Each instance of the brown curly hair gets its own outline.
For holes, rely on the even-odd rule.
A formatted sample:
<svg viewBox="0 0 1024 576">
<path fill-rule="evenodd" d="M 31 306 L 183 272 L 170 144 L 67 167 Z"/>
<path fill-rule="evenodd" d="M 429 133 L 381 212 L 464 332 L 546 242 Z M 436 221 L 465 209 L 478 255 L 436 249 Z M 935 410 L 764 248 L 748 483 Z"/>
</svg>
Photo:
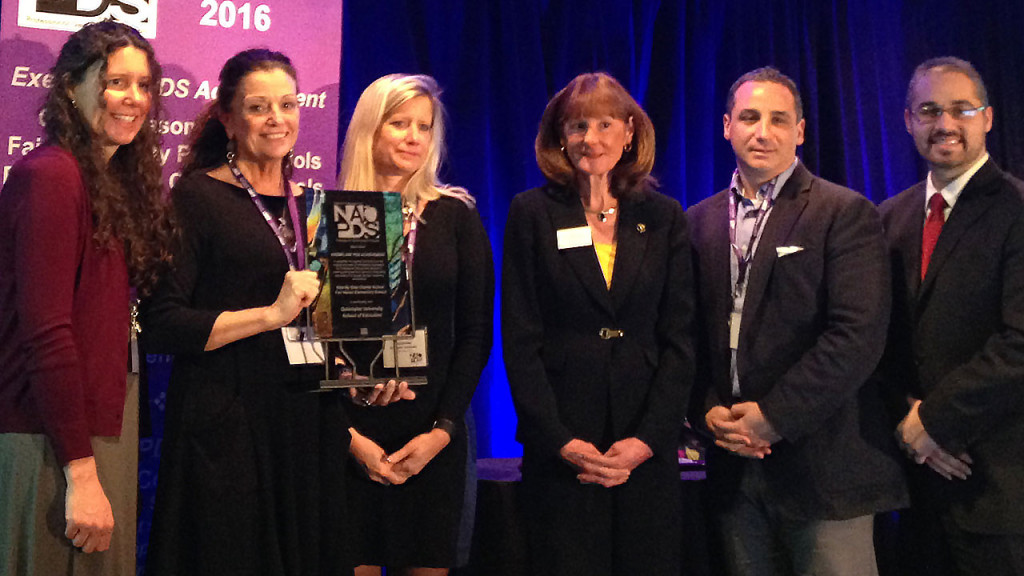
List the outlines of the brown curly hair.
<svg viewBox="0 0 1024 576">
<path fill-rule="evenodd" d="M 67 150 L 76 158 L 88 191 L 94 227 L 93 240 L 101 247 L 118 241 L 123 241 L 130 280 L 141 296 L 147 294 L 162 271 L 169 265 L 174 226 L 163 191 L 156 119 L 160 116 L 159 93 L 160 67 L 149 42 L 129 26 L 111 21 L 88 24 L 70 36 L 63 46 L 51 72 L 53 82 L 42 109 L 42 116 L 48 141 Z M 84 80 L 87 70 L 97 62 L 101 62 L 100 75 L 104 74 L 109 56 L 125 46 L 132 46 L 146 53 L 153 81 L 150 87 L 150 116 L 131 143 L 119 146 L 109 163 L 105 161 L 92 129 L 76 108 L 70 93 Z"/>
</svg>

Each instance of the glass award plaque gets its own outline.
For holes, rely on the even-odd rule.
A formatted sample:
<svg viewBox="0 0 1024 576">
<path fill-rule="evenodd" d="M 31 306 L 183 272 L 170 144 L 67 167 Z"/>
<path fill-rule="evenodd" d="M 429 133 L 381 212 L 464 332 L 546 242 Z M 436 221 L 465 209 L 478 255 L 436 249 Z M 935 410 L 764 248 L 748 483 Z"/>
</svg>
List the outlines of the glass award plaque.
<svg viewBox="0 0 1024 576">
<path fill-rule="evenodd" d="M 321 384 L 322 389 L 374 386 L 392 379 L 412 384 L 425 384 L 427 364 L 426 328 L 416 326 L 411 275 L 407 269 L 407 240 L 403 232 L 403 205 L 400 193 L 384 192 L 307 189 L 305 196 L 307 252 L 307 269 L 315 271 L 320 279 L 320 293 L 308 308 L 307 319 L 315 340 L 323 344 L 325 351 L 325 377 Z"/>
</svg>

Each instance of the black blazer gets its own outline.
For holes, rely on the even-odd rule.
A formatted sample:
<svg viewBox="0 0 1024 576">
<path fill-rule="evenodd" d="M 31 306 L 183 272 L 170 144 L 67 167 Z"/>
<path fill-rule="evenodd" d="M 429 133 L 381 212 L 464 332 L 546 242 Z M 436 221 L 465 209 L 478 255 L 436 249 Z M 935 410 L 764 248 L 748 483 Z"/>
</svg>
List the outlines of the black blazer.
<svg viewBox="0 0 1024 576">
<path fill-rule="evenodd" d="M 881 224 L 873 205 L 862 195 L 814 176 L 801 163 L 779 192 L 752 261 L 741 325 L 738 365 L 742 399 L 732 399 L 728 318 L 732 307 L 728 223 L 728 189 L 705 200 L 689 210 L 698 292 L 698 348 L 697 405 L 703 410 L 740 401 L 757 401 L 769 421 L 783 438 L 762 462 L 772 499 L 793 517 L 807 519 L 843 519 L 898 507 L 907 500 L 902 471 L 877 387 L 864 384 L 882 353 L 890 300 L 890 285 Z M 709 486 L 727 500 L 732 497 L 747 460 L 714 447 L 709 454 Z M 800 247 L 791 253 L 776 250 L 780 247 Z M 703 412 L 692 417 L 702 424 Z"/>
<path fill-rule="evenodd" d="M 684 212 L 678 202 L 657 192 L 645 192 L 635 200 L 621 199 L 612 285 L 608 290 L 592 245 L 558 250 L 557 230 L 588 225 L 578 196 L 562 188 L 551 186 L 524 191 L 512 200 L 506 229 L 502 285 L 502 330 L 506 368 L 519 421 L 517 438 L 532 455 L 557 459 L 559 449 L 574 437 L 586 440 L 603 449 L 619 439 L 636 436 L 657 452 L 675 450 L 692 379 L 693 357 L 688 335 L 693 309 L 690 253 Z M 599 335 L 603 327 L 623 331 L 623 337 L 604 339 Z"/>
<path fill-rule="evenodd" d="M 953 517 L 966 531 L 1024 534 L 1024 183 L 1003 172 L 990 159 L 970 180 L 961 193 L 939 237 L 923 284 L 920 279 L 921 240 L 925 213 L 925 185 L 923 181 L 882 204 L 880 209 L 886 230 L 895 285 L 889 342 L 880 374 L 898 399 L 908 394 L 924 399 L 919 414 L 928 433 L 946 450 L 955 454 L 965 451 L 973 458 L 972 474 L 967 481 L 947 481 L 929 470 L 919 469 L 925 501 L 951 511 Z M 908 407 L 904 401 L 897 417 L 905 415 Z"/>
</svg>

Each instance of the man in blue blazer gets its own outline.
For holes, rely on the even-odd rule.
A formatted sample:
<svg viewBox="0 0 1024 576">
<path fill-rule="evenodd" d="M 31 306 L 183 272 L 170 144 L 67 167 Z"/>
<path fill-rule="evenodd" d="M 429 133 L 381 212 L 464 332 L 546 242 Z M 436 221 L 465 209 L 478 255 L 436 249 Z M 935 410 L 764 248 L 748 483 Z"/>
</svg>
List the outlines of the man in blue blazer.
<svg viewBox="0 0 1024 576">
<path fill-rule="evenodd" d="M 712 512 L 730 575 L 768 574 L 877 575 L 872 537 L 874 513 L 904 505 L 907 492 L 878 389 L 866 383 L 882 353 L 890 302 L 890 287 L 882 227 L 873 204 L 861 195 L 812 175 L 796 157 L 796 147 L 803 143 L 805 122 L 800 97 L 793 81 L 773 68 L 762 68 L 741 76 L 730 89 L 723 121 L 725 138 L 731 142 L 738 163 L 730 187 L 693 207 L 689 213 L 698 294 L 697 393 L 690 405 L 704 410 L 693 419 L 706 422 L 718 445 L 708 454 L 708 477 Z"/>
<path fill-rule="evenodd" d="M 889 340 L 879 374 L 891 391 L 900 422 L 896 436 L 916 465 L 911 471 L 912 509 L 903 522 L 913 530 L 910 552 L 914 570 L 921 574 L 942 574 L 955 565 L 952 573 L 978 575 L 1024 574 L 1024 184 L 999 169 L 986 151 L 986 135 L 993 125 L 993 112 L 981 77 L 969 62 L 949 57 L 927 60 L 916 69 L 909 84 L 904 117 L 907 129 L 930 170 L 926 179 L 882 204 L 881 212 L 889 244 L 894 283 L 893 310 Z"/>
</svg>

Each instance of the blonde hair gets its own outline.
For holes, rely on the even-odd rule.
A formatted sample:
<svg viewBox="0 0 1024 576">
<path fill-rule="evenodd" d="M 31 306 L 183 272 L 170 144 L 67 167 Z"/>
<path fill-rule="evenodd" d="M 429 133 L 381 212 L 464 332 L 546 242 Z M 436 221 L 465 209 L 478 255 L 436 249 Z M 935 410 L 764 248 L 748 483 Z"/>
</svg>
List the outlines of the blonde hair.
<svg viewBox="0 0 1024 576">
<path fill-rule="evenodd" d="M 466 189 L 439 182 L 438 172 L 445 153 L 444 138 L 444 108 L 440 101 L 441 90 L 433 78 L 426 75 L 391 74 L 380 78 L 369 85 L 360 96 L 347 129 L 342 152 L 342 157 L 338 184 L 344 190 L 374 190 L 376 186 L 376 170 L 373 157 L 374 140 L 380 128 L 400 106 L 418 96 L 427 96 L 431 101 L 433 113 L 432 126 L 433 134 L 423 166 L 413 174 L 401 192 L 405 203 L 416 206 L 421 199 L 434 200 L 443 195 L 456 197 L 471 207 L 476 202 Z"/>
</svg>

